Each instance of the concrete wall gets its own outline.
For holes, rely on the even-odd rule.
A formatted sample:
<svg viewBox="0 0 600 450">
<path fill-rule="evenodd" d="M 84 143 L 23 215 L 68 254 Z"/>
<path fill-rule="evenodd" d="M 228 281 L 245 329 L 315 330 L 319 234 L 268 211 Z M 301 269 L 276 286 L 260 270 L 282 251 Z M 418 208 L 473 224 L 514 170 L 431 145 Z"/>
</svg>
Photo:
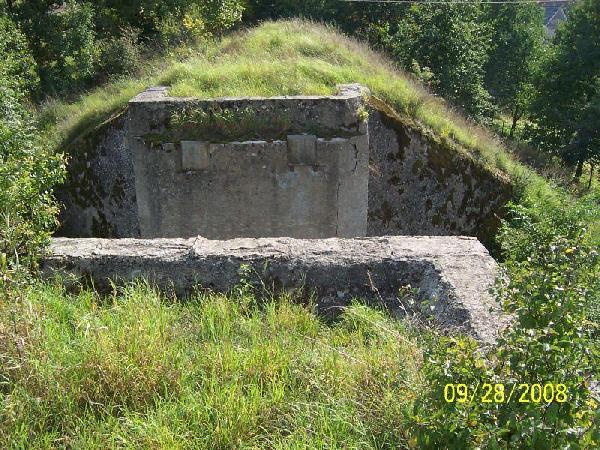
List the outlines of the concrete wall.
<svg viewBox="0 0 600 450">
<path fill-rule="evenodd" d="M 493 173 L 460 152 L 440 143 L 437 138 L 398 120 L 385 112 L 371 108 L 369 117 L 370 161 L 368 226 L 368 236 L 399 235 L 465 235 L 477 237 L 490 247 L 504 211 L 504 206 L 512 195 L 511 184 L 501 176 Z"/>
<path fill-rule="evenodd" d="M 100 237 L 111 238 L 140 237 L 135 190 L 135 184 L 131 154 L 126 144 L 127 125 L 126 116 L 122 114 L 113 118 L 86 135 L 75 140 L 67 146 L 65 150 L 69 157 L 67 182 L 57 190 L 58 201 L 63 205 L 59 218 L 61 226 L 57 234 L 62 236 L 79 237 Z"/>
<path fill-rule="evenodd" d="M 213 238 L 287 236 L 309 238 L 341 236 L 416 235 L 472 235 L 490 247 L 505 204 L 512 196 L 511 185 L 467 156 L 393 115 L 384 106 L 369 109 L 368 124 L 364 122 L 364 99 L 357 86 L 341 87 L 339 97 L 282 97 L 267 99 L 222 99 L 208 100 L 168 98 L 164 89 L 150 89 L 131 101 L 127 111 L 70 145 L 69 180 L 58 196 L 65 205 L 59 235 L 74 237 L 184 237 L 198 234 Z"/>
<path fill-rule="evenodd" d="M 252 268 L 244 279 L 255 287 L 258 295 L 290 290 L 305 298 L 314 293 L 319 311 L 330 316 L 355 298 L 382 303 L 395 313 L 420 312 L 433 316 L 440 325 L 447 329 L 459 328 L 486 342 L 493 341 L 497 333 L 507 322 L 500 306 L 489 293 L 497 274 L 497 265 L 483 246 L 475 238 L 455 237 L 417 237 L 396 236 L 379 238 L 300 240 L 287 238 L 218 240 L 196 239 L 106 240 L 100 239 L 54 239 L 49 253 L 41 263 L 42 274 L 51 279 L 58 271 L 68 281 L 74 274 L 79 282 L 87 278 L 100 292 L 110 292 L 114 286 L 111 282 L 122 283 L 142 277 L 162 289 L 185 297 L 197 288 L 220 292 L 228 292 L 240 283 L 242 265 Z M 419 290 L 410 303 L 398 290 L 409 285 Z"/>
<path fill-rule="evenodd" d="M 200 235 L 212 239 L 226 239 L 238 237 L 284 236 L 309 238 L 365 236 L 367 227 L 368 174 L 368 137 L 366 124 L 356 115 L 363 99 L 358 91 L 336 97 L 301 97 L 258 99 L 223 99 L 212 101 L 168 98 L 164 90 L 153 90 L 134 98 L 129 105 L 127 140 L 133 159 L 140 231 L 143 237 L 186 237 Z M 172 124 L 175 114 L 182 118 L 176 125 Z"/>
</svg>

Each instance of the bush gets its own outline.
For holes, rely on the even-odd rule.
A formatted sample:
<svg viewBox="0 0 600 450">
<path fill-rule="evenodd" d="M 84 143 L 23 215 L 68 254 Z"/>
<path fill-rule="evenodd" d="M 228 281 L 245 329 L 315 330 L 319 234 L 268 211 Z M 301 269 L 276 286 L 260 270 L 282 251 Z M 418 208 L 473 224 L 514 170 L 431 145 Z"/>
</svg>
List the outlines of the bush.
<svg viewBox="0 0 600 450">
<path fill-rule="evenodd" d="M 39 86 L 39 79 L 37 73 L 37 66 L 29 50 L 26 39 L 9 17 L 5 16 L 0 16 L 0 53 L 2 57 L 0 70 L 3 76 L 4 84 L 18 92 L 27 93 L 31 93 L 37 90 Z"/>
<path fill-rule="evenodd" d="M 520 246 L 514 257 L 527 247 L 529 256 L 520 260 L 510 260 L 505 266 L 508 281 L 499 286 L 498 297 L 506 311 L 513 314 L 514 321 L 492 348 L 482 352 L 472 340 L 440 338 L 429 347 L 424 368 L 425 377 L 433 388 L 416 404 L 414 430 L 420 445 L 427 448 L 595 448 L 600 442 L 597 411 L 598 405 L 592 395 L 593 377 L 600 363 L 597 343 L 598 323 L 588 320 L 590 306 L 600 301 L 600 257 L 595 247 L 585 244 L 585 228 L 575 224 L 559 226 L 555 230 L 567 232 L 567 236 L 553 235 L 543 225 L 534 226 L 531 219 L 531 227 L 527 236 L 529 246 Z M 519 385 L 563 385 L 567 401 L 536 402 L 521 403 L 520 398 L 525 389 Z M 443 394 L 446 384 L 464 384 L 469 388 L 465 403 L 447 402 Z M 481 389 L 485 383 L 495 386 L 504 385 L 503 401 L 481 402 Z M 516 212 L 522 218 L 526 210 L 522 208 Z"/>
<path fill-rule="evenodd" d="M 98 42 L 100 50 L 99 64 L 97 69 L 99 82 L 104 82 L 114 76 L 132 76 L 140 73 L 140 68 L 142 61 L 140 47 L 138 44 L 138 37 L 139 33 L 134 28 L 126 28 L 121 31 L 119 35 L 103 39 Z"/>
<path fill-rule="evenodd" d="M 188 1 L 172 0 L 172 7 L 163 14 L 157 15 L 155 21 L 155 27 L 163 44 L 169 46 L 188 41 L 196 41 L 207 37 L 220 35 L 225 31 L 231 28 L 241 20 L 244 6 L 240 0 L 228 0 Z"/>
<path fill-rule="evenodd" d="M 5 294 L 10 282 L 18 278 L 20 274 L 29 269 L 35 268 L 36 260 L 41 248 L 47 241 L 56 224 L 57 207 L 52 196 L 52 186 L 62 180 L 64 167 L 62 157 L 54 154 L 39 144 L 29 111 L 23 106 L 24 94 L 14 88 L 14 77 L 8 72 L 5 64 L 0 64 L 0 293 Z"/>
<path fill-rule="evenodd" d="M 39 43 L 36 47 L 37 54 L 36 58 L 40 67 L 40 74 L 45 92 L 60 94 L 70 92 L 87 87 L 93 78 L 98 56 L 98 51 L 94 26 L 94 12 L 91 6 L 70 1 L 62 8 L 48 12 L 37 18 L 41 23 L 35 26 L 33 32 L 38 35 Z"/>
</svg>

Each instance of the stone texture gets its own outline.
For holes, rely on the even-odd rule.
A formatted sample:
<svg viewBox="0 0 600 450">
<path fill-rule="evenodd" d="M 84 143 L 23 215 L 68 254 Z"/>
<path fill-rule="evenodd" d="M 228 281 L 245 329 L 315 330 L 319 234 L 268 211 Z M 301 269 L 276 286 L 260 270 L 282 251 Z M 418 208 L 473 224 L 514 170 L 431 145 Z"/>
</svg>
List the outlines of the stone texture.
<svg viewBox="0 0 600 450">
<path fill-rule="evenodd" d="M 59 201 L 63 206 L 59 219 L 61 224 L 58 234 L 62 236 L 75 237 L 95 237 L 116 238 L 140 236 L 135 189 L 135 183 L 131 155 L 125 141 L 127 130 L 126 112 L 112 118 L 87 134 L 74 140 L 63 150 L 69 155 L 68 176 L 66 183 L 57 189 L 56 194 Z"/>
<path fill-rule="evenodd" d="M 397 117 L 383 103 L 370 107 L 368 123 L 359 119 L 357 112 L 364 104 L 369 91 L 357 85 L 342 85 L 337 96 L 318 96 L 261 98 L 185 99 L 168 97 L 166 88 L 152 88 L 133 99 L 126 111 L 70 145 L 66 150 L 71 156 L 68 181 L 59 192 L 59 198 L 64 204 L 59 235 L 73 237 L 182 237 L 200 234 L 210 238 L 290 236 L 308 238 L 396 235 L 475 235 L 490 249 L 505 204 L 512 196 L 510 184 L 466 155 Z M 237 141 L 214 135 L 214 130 L 191 127 L 175 130 L 167 126 L 173 113 L 187 108 L 212 113 L 216 111 L 255 112 L 256 127 L 250 130 L 233 130 L 240 136 L 250 131 L 256 135 L 250 140 Z M 202 152 L 190 151 L 189 145 L 204 148 Z"/>
<path fill-rule="evenodd" d="M 317 137 L 313 135 L 287 135 L 287 144 L 288 152 L 287 156 L 288 164 L 295 165 L 305 165 L 316 166 L 318 165 L 317 152 Z"/>
<path fill-rule="evenodd" d="M 510 183 L 499 174 L 493 173 L 462 153 L 438 142 L 434 136 L 426 134 L 395 118 L 384 110 L 371 108 L 369 119 L 369 141 L 370 165 L 368 223 L 368 235 L 465 235 L 478 237 L 488 248 L 493 245 L 493 239 L 504 210 L 504 205 L 513 197 Z"/>
<path fill-rule="evenodd" d="M 142 240 L 128 239 L 113 240 L 91 239 L 53 239 L 49 256 L 42 261 L 42 271 L 47 278 L 58 272 L 91 278 L 100 291 L 110 289 L 109 279 L 127 281 L 142 277 L 164 289 L 185 297 L 196 286 L 220 292 L 227 292 L 240 281 L 240 266 L 246 264 L 253 268 L 249 279 L 258 286 L 266 286 L 275 290 L 301 288 L 316 295 L 322 311 L 346 304 L 353 298 L 384 302 L 393 309 L 398 309 L 397 291 L 407 284 L 419 289 L 418 300 L 431 302 L 435 319 L 444 328 L 459 328 L 486 342 L 492 342 L 497 331 L 506 322 L 489 292 L 497 272 L 497 266 L 484 247 L 475 238 L 457 237 L 394 237 L 347 239 L 301 240 L 286 238 L 215 241 L 202 238 Z"/>
<path fill-rule="evenodd" d="M 274 237 L 285 236 L 301 238 L 353 237 L 366 235 L 368 194 L 368 139 L 366 127 L 359 129 L 358 107 L 363 100 L 359 90 L 347 90 L 344 94 L 324 98 L 292 97 L 261 99 L 219 99 L 210 101 L 170 98 L 164 90 L 155 89 L 131 100 L 128 115 L 128 146 L 133 158 L 138 213 L 141 236 L 145 238 L 171 238 L 201 235 L 211 239 L 228 239 L 238 237 Z M 172 121 L 177 114 L 187 118 L 175 126 Z M 260 139 L 235 141 L 242 136 Z M 232 133 L 228 140 L 218 142 L 228 133 Z M 278 120 L 285 128 L 272 127 Z"/>
</svg>

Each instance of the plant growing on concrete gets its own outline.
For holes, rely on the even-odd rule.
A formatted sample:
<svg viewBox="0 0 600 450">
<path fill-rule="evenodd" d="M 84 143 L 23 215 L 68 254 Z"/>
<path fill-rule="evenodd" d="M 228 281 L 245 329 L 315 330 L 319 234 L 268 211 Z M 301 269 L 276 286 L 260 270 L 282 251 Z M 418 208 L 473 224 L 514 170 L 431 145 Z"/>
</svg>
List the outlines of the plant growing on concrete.
<svg viewBox="0 0 600 450">
<path fill-rule="evenodd" d="M 272 114 L 259 114 L 250 107 L 235 109 L 224 108 L 218 105 L 214 105 L 209 108 L 195 107 L 187 107 L 172 114 L 169 126 L 177 138 L 208 140 L 213 142 L 272 138 L 270 139 L 284 139 L 291 124 L 289 115 L 284 113 Z"/>
</svg>

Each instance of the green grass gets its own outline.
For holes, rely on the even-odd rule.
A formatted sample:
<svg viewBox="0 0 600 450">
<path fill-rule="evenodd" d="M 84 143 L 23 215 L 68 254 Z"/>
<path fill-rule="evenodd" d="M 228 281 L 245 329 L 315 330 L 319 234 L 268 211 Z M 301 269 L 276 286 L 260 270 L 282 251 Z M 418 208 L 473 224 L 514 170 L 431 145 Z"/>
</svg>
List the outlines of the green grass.
<svg viewBox="0 0 600 450">
<path fill-rule="evenodd" d="M 282 448 L 404 448 L 409 446 L 410 411 L 417 396 L 436 387 L 425 386 L 420 371 L 423 344 L 406 325 L 358 304 L 347 310 L 338 323 L 324 323 L 308 308 L 283 297 L 259 306 L 248 292 L 235 292 L 229 296 L 200 295 L 185 303 L 165 298 L 141 284 L 103 301 L 90 291 L 71 296 L 55 285 L 36 284 L 15 302 L 0 304 L 0 448 L 58 447 L 199 448 L 265 447 Z M 551 234 L 580 220 L 588 228 L 587 239 L 600 246 L 600 184 L 574 196 L 523 164 L 487 130 L 470 123 L 380 55 L 329 27 L 298 20 L 266 24 L 187 51 L 188 56 L 150 61 L 140 77 L 120 80 L 92 91 L 73 103 L 50 101 L 38 111 L 46 139 L 60 152 L 67 144 L 122 110 L 129 99 L 150 85 L 167 84 L 172 95 L 204 97 L 332 94 L 337 83 L 360 82 L 394 108 L 402 120 L 446 144 L 449 151 L 463 151 L 493 171 L 506 173 L 515 187 L 515 201 L 527 211 L 532 223 L 513 223 L 506 244 L 525 253 L 539 235 Z"/>
<path fill-rule="evenodd" d="M 546 204 L 553 208 L 571 202 L 570 197 L 528 166 L 519 162 L 517 154 L 504 146 L 492 132 L 467 120 L 447 106 L 443 100 L 428 93 L 420 84 L 398 69 L 387 59 L 364 44 L 343 35 L 332 27 L 301 20 L 266 22 L 255 28 L 235 33 L 220 40 L 195 47 L 182 49 L 171 56 L 149 61 L 139 77 L 122 79 L 96 89 L 71 104 L 57 100 L 46 102 L 40 109 L 38 118 L 46 139 L 58 151 L 65 151 L 69 143 L 121 111 L 132 97 L 153 85 L 168 85 L 173 96 L 192 96 L 204 98 L 227 96 L 262 96 L 334 93 L 336 84 L 358 82 L 368 86 L 373 94 L 394 108 L 401 120 L 416 127 L 447 146 L 448 151 L 458 151 L 467 154 L 493 172 L 509 178 L 514 186 L 516 201 L 525 198 L 531 203 Z M 600 244 L 600 231 L 595 237 Z"/>
<path fill-rule="evenodd" d="M 341 34 L 332 27 L 301 20 L 266 22 L 258 27 L 235 33 L 220 40 L 195 47 L 182 49 L 170 56 L 149 61 L 139 77 L 122 79 L 96 89 L 71 104 L 57 100 L 46 102 L 39 110 L 39 124 L 45 132 L 45 139 L 53 145 L 57 151 L 65 151 L 69 143 L 121 111 L 132 97 L 153 85 L 169 85 L 171 95 L 207 98 L 227 96 L 262 96 L 334 93 L 336 84 L 358 82 L 368 86 L 374 95 L 382 99 L 396 110 L 401 120 L 419 128 L 433 138 L 445 144 L 449 151 L 463 152 L 495 173 L 507 176 L 515 187 L 515 199 L 527 197 L 533 200 L 560 204 L 569 201 L 568 197 L 527 165 L 520 163 L 517 154 L 504 146 L 494 133 L 465 119 L 451 108 L 441 99 L 432 95 L 408 75 L 394 67 L 390 61 L 364 44 Z"/>
<path fill-rule="evenodd" d="M 422 356 L 414 337 L 401 322 L 388 318 L 385 314 L 361 305 L 351 306 L 336 323 L 323 323 L 308 306 L 301 306 L 285 296 L 258 305 L 250 293 L 241 289 L 229 295 L 198 295 L 184 304 L 165 298 L 141 283 L 103 300 L 88 291 L 72 296 L 56 285 L 36 284 L 17 301 L 0 305 L 0 448 L 232 448 L 397 448 L 406 444 L 408 411 L 421 388 L 418 369 Z"/>
<path fill-rule="evenodd" d="M 459 145 L 457 149 L 466 151 L 475 158 L 482 161 L 491 169 L 511 173 L 515 163 L 493 134 L 463 118 L 446 105 L 444 101 L 430 94 L 408 75 L 395 68 L 391 62 L 365 45 L 341 34 L 332 27 L 301 20 L 266 22 L 255 28 L 233 34 L 221 40 L 186 50 L 186 58 L 171 56 L 150 61 L 139 77 L 120 80 L 94 90 L 73 103 L 49 101 L 40 110 L 40 123 L 58 150 L 64 149 L 65 144 L 99 124 L 126 106 L 128 100 L 151 85 L 167 85 L 172 96 L 191 96 L 205 98 L 232 96 L 318 95 L 334 93 L 336 84 L 358 82 L 368 86 L 374 94 L 387 102 L 396 109 L 403 119 L 432 132 L 438 139 Z"/>
<path fill-rule="evenodd" d="M 343 35 L 332 27 L 301 20 L 266 22 L 255 28 L 235 33 L 218 41 L 184 50 L 185 57 L 171 56 L 149 61 L 138 78 L 126 78 L 98 88 L 70 104 L 57 100 L 46 102 L 39 110 L 39 124 L 45 132 L 45 138 L 59 151 L 65 151 L 69 143 L 121 111 L 132 97 L 153 85 L 169 85 L 171 95 L 207 98 L 227 96 L 262 96 L 334 93 L 336 84 L 358 82 L 368 86 L 374 95 L 384 100 L 397 111 L 401 120 L 420 128 L 434 139 L 446 144 L 449 150 L 466 153 L 492 171 L 508 176 L 517 188 L 517 195 L 522 195 L 524 190 L 535 196 L 552 196 L 552 187 L 532 170 L 520 163 L 510 151 L 504 147 L 492 132 L 467 120 L 447 106 L 443 100 L 428 93 L 420 84 L 398 69 L 387 59 L 364 44 Z"/>
</svg>

